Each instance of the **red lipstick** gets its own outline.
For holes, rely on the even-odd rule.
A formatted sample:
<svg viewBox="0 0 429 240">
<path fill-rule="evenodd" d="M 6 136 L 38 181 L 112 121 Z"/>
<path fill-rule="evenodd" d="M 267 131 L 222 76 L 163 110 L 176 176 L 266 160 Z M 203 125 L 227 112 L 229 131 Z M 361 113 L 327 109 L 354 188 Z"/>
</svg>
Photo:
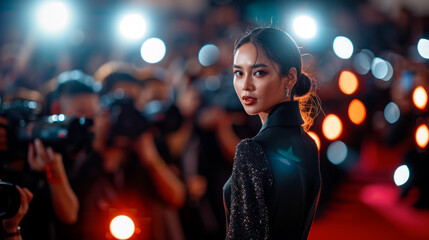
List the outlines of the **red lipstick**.
<svg viewBox="0 0 429 240">
<path fill-rule="evenodd" d="M 249 96 L 244 96 L 242 97 L 243 103 L 243 104 L 248 105 L 252 105 L 256 103 L 257 99 Z"/>
</svg>

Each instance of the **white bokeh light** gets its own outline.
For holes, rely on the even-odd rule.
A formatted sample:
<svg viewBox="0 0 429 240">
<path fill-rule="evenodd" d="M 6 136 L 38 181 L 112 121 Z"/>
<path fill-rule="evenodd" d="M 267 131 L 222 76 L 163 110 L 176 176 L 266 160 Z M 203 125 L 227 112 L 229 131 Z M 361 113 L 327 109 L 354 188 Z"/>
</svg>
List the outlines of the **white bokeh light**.
<svg viewBox="0 0 429 240">
<path fill-rule="evenodd" d="M 429 59 L 429 40 L 427 39 L 421 38 L 418 43 L 417 46 L 418 53 L 424 58 L 427 59 Z"/>
<path fill-rule="evenodd" d="M 364 75 L 368 73 L 371 67 L 371 61 L 370 57 L 366 54 L 362 52 L 356 54 L 353 60 L 353 66 L 356 71 L 357 72 L 362 75 Z"/>
<path fill-rule="evenodd" d="M 216 45 L 212 44 L 206 44 L 201 48 L 199 52 L 198 57 L 200 64 L 204 66 L 208 66 L 212 65 L 218 61 L 220 55 L 220 51 L 218 47 Z"/>
<path fill-rule="evenodd" d="M 346 145 L 344 142 L 340 141 L 335 141 L 328 146 L 327 153 L 328 160 L 335 165 L 339 165 L 340 164 L 346 159 L 348 154 L 348 150 Z"/>
<path fill-rule="evenodd" d="M 143 60 L 147 62 L 152 64 L 161 61 L 164 57 L 166 53 L 166 47 L 164 43 L 161 39 L 157 38 L 150 38 L 145 41 L 142 45 L 141 50 L 141 56 Z"/>
<path fill-rule="evenodd" d="M 146 22 L 142 15 L 136 14 L 128 14 L 123 17 L 120 21 L 119 26 L 119 30 L 123 37 L 127 38 L 125 39 L 135 40 L 143 38 L 146 32 Z"/>
<path fill-rule="evenodd" d="M 408 181 L 410 174 L 409 167 L 408 169 L 407 165 L 401 165 L 395 170 L 394 175 L 394 181 L 397 186 L 400 186 L 404 184 Z"/>
<path fill-rule="evenodd" d="M 39 25 L 44 31 L 52 33 L 60 31 L 67 27 L 70 19 L 70 14 L 69 10 L 65 4 L 61 2 L 46 2 L 38 8 L 37 15 L 37 20 Z"/>
<path fill-rule="evenodd" d="M 386 75 L 380 80 L 386 81 L 388 81 L 392 78 L 393 74 L 393 67 L 389 61 L 385 61 L 387 67 L 387 71 Z"/>
<path fill-rule="evenodd" d="M 340 36 L 336 37 L 333 43 L 333 49 L 335 54 L 340 58 L 344 59 L 348 59 L 352 56 L 354 49 L 353 44 L 350 39 L 347 38 L 343 36 Z"/>
<path fill-rule="evenodd" d="M 295 18 L 293 22 L 293 28 L 296 34 L 300 37 L 305 39 L 309 39 L 314 37 L 316 35 L 317 31 L 317 27 L 315 22 L 312 17 L 306 16 L 300 16 L 296 18 Z"/>
<path fill-rule="evenodd" d="M 384 116 L 387 122 L 391 123 L 389 124 L 393 124 L 395 123 L 399 120 L 400 116 L 400 110 L 398 106 L 398 105 L 393 102 L 391 102 L 387 104 L 384 110 Z"/>
<path fill-rule="evenodd" d="M 371 71 L 374 77 L 378 78 L 379 79 L 383 79 L 388 75 L 389 69 L 388 65 L 387 65 L 386 61 L 380 58 L 377 57 L 373 59 L 371 65 Z"/>
</svg>

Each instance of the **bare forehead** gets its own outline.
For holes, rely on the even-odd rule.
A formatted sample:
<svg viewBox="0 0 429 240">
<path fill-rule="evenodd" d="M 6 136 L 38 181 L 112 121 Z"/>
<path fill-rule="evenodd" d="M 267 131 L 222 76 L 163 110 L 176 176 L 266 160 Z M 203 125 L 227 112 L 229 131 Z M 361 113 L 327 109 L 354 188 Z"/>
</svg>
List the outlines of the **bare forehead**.
<svg viewBox="0 0 429 240">
<path fill-rule="evenodd" d="M 266 55 L 264 51 L 259 47 L 256 46 L 252 43 L 247 43 L 240 46 L 237 50 L 234 56 L 234 65 L 237 65 L 245 67 L 248 66 L 252 66 L 256 64 L 257 63 L 264 63 L 267 65 L 272 65 L 270 60 Z"/>
</svg>

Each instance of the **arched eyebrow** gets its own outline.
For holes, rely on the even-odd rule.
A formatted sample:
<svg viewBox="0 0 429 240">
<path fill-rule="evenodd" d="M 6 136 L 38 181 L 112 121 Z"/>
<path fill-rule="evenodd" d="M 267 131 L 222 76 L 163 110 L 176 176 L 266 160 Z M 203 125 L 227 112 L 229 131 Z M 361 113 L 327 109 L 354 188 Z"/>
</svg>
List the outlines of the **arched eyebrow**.
<svg viewBox="0 0 429 240">
<path fill-rule="evenodd" d="M 252 69 L 263 67 L 269 67 L 265 64 L 261 63 L 257 64 L 253 64 L 255 65 L 251 66 L 251 70 Z M 233 65 L 233 68 L 243 69 L 244 68 L 239 65 Z"/>
</svg>

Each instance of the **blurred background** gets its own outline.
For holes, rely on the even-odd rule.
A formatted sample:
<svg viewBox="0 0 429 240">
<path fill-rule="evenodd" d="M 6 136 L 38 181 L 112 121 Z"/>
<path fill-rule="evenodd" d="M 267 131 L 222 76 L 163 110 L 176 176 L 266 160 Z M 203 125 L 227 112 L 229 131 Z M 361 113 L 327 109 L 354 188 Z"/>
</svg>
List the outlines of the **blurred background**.
<svg viewBox="0 0 429 240">
<path fill-rule="evenodd" d="M 133 102 L 138 111 L 148 111 L 150 101 L 156 99 L 175 106 L 177 114 L 163 108 L 166 119 L 182 119 L 178 122 L 162 120 L 155 131 L 156 147 L 184 190 L 185 200 L 174 208 L 175 223 L 177 239 L 223 239 L 225 222 L 222 201 L 222 186 L 230 175 L 234 148 L 238 140 L 256 135 L 260 126 L 259 119 L 245 115 L 232 87 L 232 66 L 234 41 L 253 26 L 276 26 L 288 32 L 300 46 L 306 71 L 316 80 L 323 111 L 317 116 L 308 133 L 318 142 L 323 183 L 318 210 L 308 239 L 429 239 L 429 156 L 428 152 L 429 130 L 428 96 L 429 82 L 429 2 L 425 0 L 371 0 L 287 1 L 199 0 L 115 1 L 111 0 L 39 1 L 14 0 L 0 2 L 0 92 L 2 107 L 1 116 L 8 119 L 7 104 L 18 98 L 37 102 L 42 110 L 37 117 L 59 113 L 52 110 L 55 100 L 52 93 L 58 90 L 61 73 L 78 70 L 93 78 L 92 91 L 103 97 L 112 88 L 106 77 L 113 72 L 128 73 L 137 83 L 138 92 Z M 3 179 L 13 183 L 9 168 L 16 168 L 14 158 L 24 158 L 15 152 L 2 155 Z M 99 203 L 99 198 L 78 193 L 81 182 L 73 180 L 73 168 L 64 163 L 70 182 L 78 198 Z M 99 98 L 101 107 L 96 107 L 96 113 L 105 104 L 113 112 L 112 104 Z M 54 227 L 59 232 L 86 230 L 65 230 L 61 227 Z M 125 89 L 125 95 L 131 97 Z M 127 133 L 134 142 L 134 137 Z"/>
</svg>

